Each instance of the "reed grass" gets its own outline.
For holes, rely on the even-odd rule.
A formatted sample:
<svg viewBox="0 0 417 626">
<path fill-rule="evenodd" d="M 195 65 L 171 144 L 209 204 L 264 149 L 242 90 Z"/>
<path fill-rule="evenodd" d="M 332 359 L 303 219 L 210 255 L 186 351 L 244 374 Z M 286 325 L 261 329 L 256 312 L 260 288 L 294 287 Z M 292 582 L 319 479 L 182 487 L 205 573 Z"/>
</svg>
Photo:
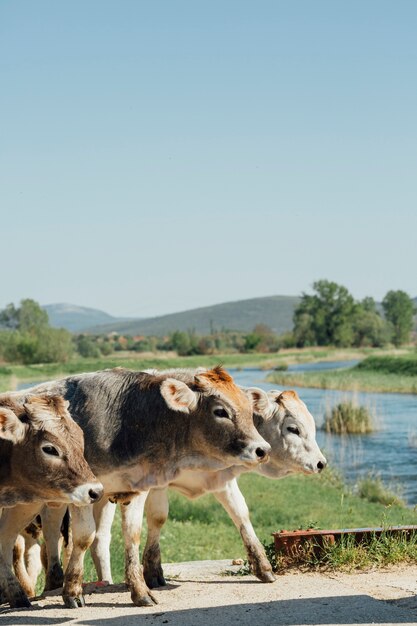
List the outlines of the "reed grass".
<svg viewBox="0 0 417 626">
<path fill-rule="evenodd" d="M 345 401 L 339 403 L 332 407 L 330 411 L 326 411 L 322 428 L 328 433 L 333 433 L 342 435 L 347 434 L 367 434 L 373 432 L 375 428 L 373 417 L 371 412 L 367 407 L 358 405 L 353 401 Z"/>
</svg>

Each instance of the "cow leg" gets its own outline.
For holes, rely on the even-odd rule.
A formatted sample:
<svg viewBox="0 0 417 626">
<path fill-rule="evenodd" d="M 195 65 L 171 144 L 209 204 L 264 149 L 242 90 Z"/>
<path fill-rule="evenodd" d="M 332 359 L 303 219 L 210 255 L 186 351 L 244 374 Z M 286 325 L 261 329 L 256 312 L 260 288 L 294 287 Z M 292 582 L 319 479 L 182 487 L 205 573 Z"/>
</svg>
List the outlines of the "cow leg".
<svg viewBox="0 0 417 626">
<path fill-rule="evenodd" d="M 37 538 L 28 533 L 23 534 L 25 541 L 25 563 L 27 574 L 32 583 L 34 594 L 36 594 L 36 584 L 39 576 L 42 571 L 41 548 L 39 541 Z"/>
<path fill-rule="evenodd" d="M 146 583 L 151 588 L 166 585 L 161 562 L 160 541 L 161 530 L 168 517 L 169 505 L 167 487 L 160 489 L 152 489 L 147 497 L 145 507 L 148 529 L 147 540 L 143 555 L 143 572 Z"/>
<path fill-rule="evenodd" d="M 22 586 L 17 579 L 13 572 L 13 550 L 19 532 L 27 526 L 38 513 L 42 505 L 38 503 L 27 505 L 21 505 L 11 508 L 3 510 L 0 520 L 0 586 L 12 608 L 25 607 L 31 607 L 30 602 Z"/>
<path fill-rule="evenodd" d="M 92 505 L 78 507 L 71 505 L 72 536 L 73 542 L 73 546 L 71 555 L 64 576 L 63 597 L 64 603 L 67 608 L 77 608 L 85 605 L 82 588 L 85 552 L 93 542 L 95 533 L 95 525 Z"/>
<path fill-rule="evenodd" d="M 240 533 L 247 552 L 249 562 L 253 572 L 262 582 L 274 582 L 275 580 L 271 565 L 266 556 L 264 548 L 257 537 L 250 520 L 249 513 L 244 497 L 239 488 L 235 478 L 227 483 L 224 489 L 213 493 L 215 497 L 222 505 L 233 521 Z"/>
<path fill-rule="evenodd" d="M 37 576 L 33 582 L 28 573 L 25 562 L 26 540 L 29 536 L 24 536 L 20 533 L 16 540 L 13 550 L 13 567 L 15 575 L 28 598 L 34 597 Z"/>
<path fill-rule="evenodd" d="M 93 508 L 96 527 L 96 535 L 90 550 L 94 563 L 97 574 L 99 580 L 104 580 L 112 584 L 110 548 L 111 538 L 111 529 L 117 505 L 103 498 L 98 503 L 94 504 Z"/>
<path fill-rule="evenodd" d="M 144 580 L 139 558 L 139 548 L 143 517 L 144 505 L 148 492 L 144 492 L 133 498 L 129 505 L 122 505 L 121 509 L 122 513 L 122 527 L 125 544 L 125 575 L 126 583 L 131 593 L 132 602 L 137 606 L 151 606 L 158 603 L 149 590 Z"/>
<path fill-rule="evenodd" d="M 42 526 L 45 544 L 46 559 L 47 565 L 46 571 L 45 592 L 62 587 L 64 578 L 60 555 L 61 551 L 61 527 L 63 519 L 67 509 L 67 505 L 56 507 L 44 506 L 41 513 Z"/>
</svg>

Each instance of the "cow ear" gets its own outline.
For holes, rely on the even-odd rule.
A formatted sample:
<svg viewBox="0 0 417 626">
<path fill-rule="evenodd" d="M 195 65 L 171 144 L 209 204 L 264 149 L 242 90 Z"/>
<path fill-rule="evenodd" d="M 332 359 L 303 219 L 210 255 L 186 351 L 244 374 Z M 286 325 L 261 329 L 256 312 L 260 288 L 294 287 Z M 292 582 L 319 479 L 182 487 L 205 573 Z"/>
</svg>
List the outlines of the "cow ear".
<svg viewBox="0 0 417 626">
<path fill-rule="evenodd" d="M 196 407 L 198 399 L 198 394 L 191 390 L 184 382 L 172 378 L 168 378 L 163 381 L 160 388 L 161 394 L 169 408 L 173 410 L 188 413 Z"/>
<path fill-rule="evenodd" d="M 248 396 L 252 404 L 253 412 L 265 418 L 263 419 L 268 419 L 271 415 L 274 408 L 266 392 L 259 388 L 255 387 L 252 387 L 245 390 L 245 392 Z"/>
<path fill-rule="evenodd" d="M 279 390 L 271 390 L 267 392 L 267 394 L 271 402 L 276 403 L 278 403 L 280 397 L 283 392 L 282 392 Z"/>
<path fill-rule="evenodd" d="M 1 407 L 0 410 L 0 439 L 11 441 L 14 444 L 21 443 L 24 439 L 26 433 L 27 427 L 15 414 L 14 412 L 7 408 Z"/>
</svg>

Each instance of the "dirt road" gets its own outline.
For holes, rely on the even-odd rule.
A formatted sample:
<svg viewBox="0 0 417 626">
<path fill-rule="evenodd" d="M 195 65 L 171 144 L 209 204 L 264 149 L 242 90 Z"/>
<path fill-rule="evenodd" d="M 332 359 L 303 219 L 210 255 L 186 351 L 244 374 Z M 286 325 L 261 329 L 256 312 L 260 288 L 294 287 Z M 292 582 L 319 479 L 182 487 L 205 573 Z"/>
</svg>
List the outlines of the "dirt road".
<svg viewBox="0 0 417 626">
<path fill-rule="evenodd" d="M 86 626 L 127 626 L 133 624 L 148 626 L 211 626 L 235 624 L 239 626 L 278 626 L 372 624 L 417 624 L 417 566 L 405 567 L 367 573 L 343 574 L 289 573 L 279 577 L 275 584 L 263 584 L 251 576 L 240 577 L 221 575 L 226 570 L 233 571 L 229 561 L 205 561 L 165 565 L 165 570 L 170 579 L 168 586 L 154 591 L 160 604 L 151 608 L 139 608 L 131 604 L 129 594 L 122 585 L 108 586 L 86 596 L 87 607 L 76 610 L 63 609 L 60 595 L 37 600 L 31 610 L 0 610 L 0 624 L 6 626 L 51 626 L 63 624 Z"/>
</svg>

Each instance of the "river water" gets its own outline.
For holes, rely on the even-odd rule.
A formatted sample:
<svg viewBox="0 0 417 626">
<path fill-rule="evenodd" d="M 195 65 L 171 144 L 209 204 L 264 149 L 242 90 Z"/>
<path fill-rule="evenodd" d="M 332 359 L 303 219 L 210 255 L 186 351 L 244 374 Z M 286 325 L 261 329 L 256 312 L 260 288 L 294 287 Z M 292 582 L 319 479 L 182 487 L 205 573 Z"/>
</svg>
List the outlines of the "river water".
<svg viewBox="0 0 417 626">
<path fill-rule="evenodd" d="M 328 434 L 318 429 L 317 440 L 331 464 L 339 468 L 346 479 L 353 483 L 360 477 L 369 472 L 379 475 L 387 484 L 400 485 L 404 497 L 411 506 L 417 504 L 417 395 L 409 394 L 354 392 L 293 387 L 305 403 L 315 418 L 318 428 L 323 422 L 325 412 L 342 400 L 353 399 L 369 408 L 375 416 L 377 431 L 368 435 L 349 435 L 343 436 Z M 229 369 L 237 384 L 244 386 L 257 386 L 267 390 L 277 388 L 277 385 L 268 383 L 265 378 L 272 372 L 258 369 Z M 357 362 L 349 361 L 291 365 L 287 371 L 305 371 L 329 369 L 339 369 L 353 366 Z M 35 385 L 35 382 L 20 384 L 19 389 Z M 281 391 L 287 387 L 280 386 Z"/>
<path fill-rule="evenodd" d="M 417 505 L 417 396 L 412 394 L 353 392 L 294 387 L 315 418 L 318 428 L 323 422 L 325 412 L 342 400 L 355 399 L 359 404 L 367 406 L 373 413 L 377 426 L 376 432 L 366 435 L 350 435 L 344 436 L 328 434 L 318 430 L 317 439 L 330 463 L 340 469 L 347 480 L 353 483 L 360 477 L 369 472 L 377 474 L 387 483 L 400 486 L 403 496 L 410 505 Z M 229 370 L 238 384 L 244 386 L 258 386 L 266 390 L 277 388 L 277 385 L 266 382 L 266 377 L 270 372 L 257 369 Z M 291 366 L 288 370 L 299 371 L 344 368 L 355 364 L 351 362 L 316 363 Z M 283 390 L 289 387 L 279 386 Z"/>
</svg>

